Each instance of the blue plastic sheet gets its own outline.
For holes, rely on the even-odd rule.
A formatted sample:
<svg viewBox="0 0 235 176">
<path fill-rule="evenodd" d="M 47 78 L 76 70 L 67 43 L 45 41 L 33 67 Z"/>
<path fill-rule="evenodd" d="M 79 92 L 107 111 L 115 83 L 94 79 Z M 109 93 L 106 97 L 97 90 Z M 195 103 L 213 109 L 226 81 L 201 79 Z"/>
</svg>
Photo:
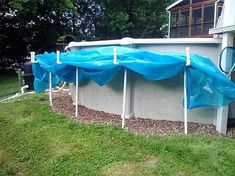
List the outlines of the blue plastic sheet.
<svg viewBox="0 0 235 176">
<path fill-rule="evenodd" d="M 71 83 L 75 81 L 75 68 L 79 66 L 79 81 L 81 82 L 87 79 L 91 79 L 101 86 L 109 83 L 120 71 L 120 70 L 125 68 L 139 74 L 139 75 L 150 81 L 167 79 L 176 76 L 185 69 L 186 59 L 186 55 L 184 54 L 160 53 L 135 49 L 123 47 L 115 47 L 117 51 L 117 58 L 118 64 L 113 64 L 114 52 L 113 53 L 114 47 L 103 47 L 95 49 L 77 51 L 75 52 L 65 52 L 60 54 L 60 60 L 62 64 L 56 64 L 56 53 L 47 53 L 36 55 L 36 59 L 39 63 L 33 64 L 33 71 L 35 78 L 34 82 L 35 92 L 43 92 L 48 86 L 48 72 L 51 72 L 53 76 L 52 82 L 53 86 L 58 85 L 61 80 Z M 221 107 L 235 100 L 235 84 L 225 77 L 209 59 L 202 56 L 191 54 L 190 56 L 191 66 L 186 67 L 187 77 L 187 85 L 188 109 L 199 107 L 214 106 Z"/>
</svg>

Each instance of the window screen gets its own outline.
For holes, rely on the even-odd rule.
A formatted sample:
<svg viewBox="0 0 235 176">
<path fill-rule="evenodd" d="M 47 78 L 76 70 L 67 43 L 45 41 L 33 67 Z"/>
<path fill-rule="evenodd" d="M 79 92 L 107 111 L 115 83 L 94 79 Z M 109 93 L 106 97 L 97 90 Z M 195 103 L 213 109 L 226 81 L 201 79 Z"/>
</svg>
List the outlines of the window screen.
<svg viewBox="0 0 235 176">
<path fill-rule="evenodd" d="M 178 36 L 178 32 L 179 18 L 179 13 L 177 12 L 173 12 L 171 15 L 171 21 L 170 36 L 173 38 L 177 38 Z"/>
<path fill-rule="evenodd" d="M 202 24 L 201 26 L 202 20 L 202 8 L 196 8 L 198 9 L 193 9 L 192 12 L 192 36 L 202 35 L 201 34 L 201 30 Z"/>
<path fill-rule="evenodd" d="M 209 33 L 209 29 L 213 28 L 214 26 L 214 6 L 205 6 L 204 8 L 204 12 L 203 27 L 203 34 L 206 35 Z"/>
<path fill-rule="evenodd" d="M 180 14 L 180 26 L 190 25 L 189 24 L 189 11 L 188 10 L 186 11 L 182 11 Z"/>
<path fill-rule="evenodd" d="M 179 20 L 179 13 L 175 12 L 171 14 L 171 27 L 175 27 L 178 26 Z"/>
<path fill-rule="evenodd" d="M 204 20 L 202 21 L 207 22 L 213 22 L 214 18 L 214 6 L 205 6 L 204 9 Z"/>
</svg>

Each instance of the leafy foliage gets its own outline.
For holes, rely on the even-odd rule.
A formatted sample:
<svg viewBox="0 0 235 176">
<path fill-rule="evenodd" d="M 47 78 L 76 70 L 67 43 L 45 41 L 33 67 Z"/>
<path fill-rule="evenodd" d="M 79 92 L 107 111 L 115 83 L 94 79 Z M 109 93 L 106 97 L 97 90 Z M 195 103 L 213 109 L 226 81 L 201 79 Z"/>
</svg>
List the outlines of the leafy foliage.
<svg viewBox="0 0 235 176">
<path fill-rule="evenodd" d="M 27 56 L 29 51 L 43 52 L 48 51 L 54 51 L 56 47 L 55 43 L 59 36 L 67 34 L 72 34 L 79 40 L 86 40 L 109 39 L 127 37 L 133 37 L 137 38 L 148 37 L 163 37 L 165 33 L 163 26 L 167 23 L 165 8 L 169 3 L 170 0 L 113 0 L 0 0 L 0 7 L 0 63 L 16 62 L 20 62 Z"/>
<path fill-rule="evenodd" d="M 122 0 L 118 1 L 114 0 L 103 0 L 102 3 L 104 7 L 104 13 L 105 15 L 102 21 L 101 27 L 102 29 L 101 38 L 119 38 L 128 36 L 136 38 L 151 37 L 163 37 L 165 33 L 163 28 L 167 21 L 167 18 L 165 10 L 166 7 L 169 3 L 169 1 L 161 0 Z"/>
</svg>

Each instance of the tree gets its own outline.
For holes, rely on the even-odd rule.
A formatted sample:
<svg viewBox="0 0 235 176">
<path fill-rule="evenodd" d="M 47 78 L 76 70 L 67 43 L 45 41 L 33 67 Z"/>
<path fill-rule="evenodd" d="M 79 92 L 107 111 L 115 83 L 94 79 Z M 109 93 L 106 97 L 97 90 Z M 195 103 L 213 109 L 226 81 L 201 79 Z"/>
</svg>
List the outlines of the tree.
<svg viewBox="0 0 235 176">
<path fill-rule="evenodd" d="M 79 40 L 87 40 L 110 39 L 126 37 L 140 38 L 149 37 L 163 37 L 165 32 L 162 28 L 167 21 L 167 16 L 165 9 L 169 2 L 165 0 L 0 0 L 0 62 L 7 60 L 13 62 L 21 62 L 29 53 L 29 51 L 35 51 L 38 53 L 54 51 L 56 47 L 55 43 L 59 36 L 67 34 L 73 34 Z"/>
<path fill-rule="evenodd" d="M 101 33 L 100 38 L 104 38 L 108 39 L 113 38 L 131 37 L 135 38 L 154 37 L 163 37 L 166 31 L 163 30 L 164 24 L 168 23 L 167 22 L 167 17 L 165 9 L 167 5 L 172 1 L 170 0 L 169 1 L 163 0 L 118 0 L 120 1 L 114 0 L 102 0 L 102 5 L 104 9 L 104 14 L 105 14 L 100 27 Z"/>
<path fill-rule="evenodd" d="M 98 5 L 92 0 L 1 0 L 0 3 L 0 64 L 11 62 L 21 62 L 29 53 L 29 51 L 35 51 L 38 53 L 54 51 L 56 47 L 55 43 L 59 36 L 67 34 L 73 34 L 80 40 L 95 38 L 95 26 L 93 21 L 99 21 L 99 17 L 102 12 L 99 5 Z"/>
<path fill-rule="evenodd" d="M 3 60 L 21 61 L 23 59 L 30 53 L 27 52 L 32 51 L 40 52 L 49 51 L 55 49 L 55 42 L 59 35 L 66 32 L 70 32 L 71 28 L 69 25 L 67 28 L 67 24 L 70 19 L 68 18 L 64 18 L 65 14 L 70 13 L 74 11 L 73 3 L 68 0 L 49 0 L 45 1 L 41 0 L 37 1 L 38 0 L 4 0 L 0 5 L 0 44 L 1 42 L 0 51 L 0 59 Z"/>
</svg>

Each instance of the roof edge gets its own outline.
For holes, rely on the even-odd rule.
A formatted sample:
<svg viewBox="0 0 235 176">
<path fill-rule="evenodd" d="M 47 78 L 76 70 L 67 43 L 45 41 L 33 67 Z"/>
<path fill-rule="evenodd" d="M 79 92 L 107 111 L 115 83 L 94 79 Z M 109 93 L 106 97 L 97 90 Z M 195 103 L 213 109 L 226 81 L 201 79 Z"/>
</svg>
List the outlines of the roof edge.
<svg viewBox="0 0 235 176">
<path fill-rule="evenodd" d="M 177 0 L 177 1 L 170 5 L 166 8 L 166 11 L 168 11 L 175 6 L 184 1 L 182 0 Z"/>
</svg>

